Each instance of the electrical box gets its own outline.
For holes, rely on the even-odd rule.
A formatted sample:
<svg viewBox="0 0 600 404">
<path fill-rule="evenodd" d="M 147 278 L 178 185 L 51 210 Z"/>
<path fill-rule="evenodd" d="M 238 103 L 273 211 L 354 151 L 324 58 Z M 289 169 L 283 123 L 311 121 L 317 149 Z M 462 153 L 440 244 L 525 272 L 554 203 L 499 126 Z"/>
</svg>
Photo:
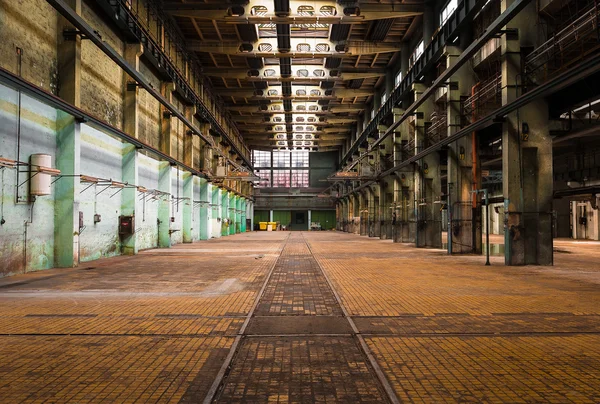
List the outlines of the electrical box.
<svg viewBox="0 0 600 404">
<path fill-rule="evenodd" d="M 133 235 L 134 233 L 135 226 L 134 225 L 134 217 L 135 216 L 132 215 L 128 216 L 120 216 L 119 219 L 119 234 L 122 235 Z"/>
<path fill-rule="evenodd" d="M 99 214 L 94 214 L 94 224 L 101 222 L 101 215 Z"/>
</svg>

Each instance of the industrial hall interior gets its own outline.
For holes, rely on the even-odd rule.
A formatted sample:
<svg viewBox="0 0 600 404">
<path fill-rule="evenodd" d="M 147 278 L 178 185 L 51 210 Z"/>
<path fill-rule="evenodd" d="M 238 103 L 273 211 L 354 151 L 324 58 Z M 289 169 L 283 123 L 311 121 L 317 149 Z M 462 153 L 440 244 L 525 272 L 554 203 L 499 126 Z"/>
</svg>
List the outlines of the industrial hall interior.
<svg viewBox="0 0 600 404">
<path fill-rule="evenodd" d="M 0 403 L 600 403 L 600 3 L 596 0 L 0 0 Z"/>
</svg>

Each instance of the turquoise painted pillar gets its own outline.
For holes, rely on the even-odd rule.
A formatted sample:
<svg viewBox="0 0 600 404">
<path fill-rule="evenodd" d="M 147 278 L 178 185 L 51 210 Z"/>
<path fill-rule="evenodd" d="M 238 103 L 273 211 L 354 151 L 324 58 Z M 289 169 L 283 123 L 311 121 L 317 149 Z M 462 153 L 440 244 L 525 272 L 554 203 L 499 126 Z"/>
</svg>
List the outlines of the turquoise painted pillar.
<svg viewBox="0 0 600 404">
<path fill-rule="evenodd" d="M 221 192 L 219 188 L 215 185 L 211 183 L 212 195 L 212 215 L 211 222 L 212 220 L 211 231 L 211 237 L 217 237 L 217 238 L 221 236 L 221 222 L 219 221 L 221 217 L 221 211 L 222 205 Z"/>
<path fill-rule="evenodd" d="M 159 167 L 158 190 L 165 193 L 161 195 L 158 201 L 158 247 L 167 248 L 171 247 L 170 227 L 171 209 L 171 198 L 172 168 L 169 162 L 160 162 Z"/>
<path fill-rule="evenodd" d="M 235 209 L 234 213 L 235 219 L 235 234 L 239 234 L 241 231 L 241 216 L 240 212 L 241 202 L 241 197 L 237 196 L 234 196 L 235 204 Z"/>
<path fill-rule="evenodd" d="M 129 184 L 138 184 L 138 153 L 136 147 L 132 145 L 128 145 L 123 151 L 122 166 L 122 181 Z M 135 216 L 136 212 L 136 205 L 138 201 L 137 194 L 137 188 L 133 187 L 125 187 L 121 193 L 121 215 L 126 216 Z M 134 220 L 134 234 L 129 236 L 123 236 L 121 241 L 122 253 L 125 255 L 134 255 L 138 253 L 137 233 L 136 230 L 142 227 L 137 220 Z"/>
<path fill-rule="evenodd" d="M 210 239 L 210 227 L 209 225 L 210 221 L 210 213 L 209 205 L 212 201 L 212 197 L 210 187 L 210 185 L 206 179 L 200 177 L 200 207 L 199 212 L 200 234 L 200 240 L 206 240 Z"/>
<path fill-rule="evenodd" d="M 186 243 L 193 243 L 193 209 L 194 181 L 194 177 L 190 172 L 185 172 L 183 175 L 183 197 L 182 204 L 183 202 L 182 220 L 183 242 Z"/>
<path fill-rule="evenodd" d="M 233 192 L 229 192 L 229 224 L 230 222 L 229 231 L 229 235 L 234 235 L 236 232 L 236 223 L 235 225 L 236 217 L 235 213 L 236 205 L 236 198 L 237 198 Z"/>
<path fill-rule="evenodd" d="M 80 192 L 80 178 L 74 176 L 80 174 L 80 155 L 81 150 L 80 125 L 73 117 L 59 110 L 57 120 L 57 149 L 55 161 L 56 168 L 60 170 L 63 177 L 55 183 L 54 238 L 54 254 L 56 267 L 73 267 L 78 265 L 79 259 L 79 214 Z"/>
<path fill-rule="evenodd" d="M 241 198 L 241 204 L 240 208 L 241 214 L 241 226 L 240 231 L 244 234 L 247 230 L 246 222 L 247 202 L 246 198 Z"/>
<path fill-rule="evenodd" d="M 227 189 L 222 189 L 221 192 L 221 235 L 226 237 L 229 233 L 227 222 L 229 209 L 229 198 Z"/>
</svg>

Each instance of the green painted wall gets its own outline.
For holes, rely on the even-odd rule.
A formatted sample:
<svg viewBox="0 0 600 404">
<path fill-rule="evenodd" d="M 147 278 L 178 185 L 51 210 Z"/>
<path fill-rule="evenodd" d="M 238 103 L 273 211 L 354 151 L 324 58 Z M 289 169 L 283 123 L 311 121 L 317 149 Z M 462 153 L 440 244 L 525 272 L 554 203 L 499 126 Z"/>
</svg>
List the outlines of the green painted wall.
<svg viewBox="0 0 600 404">
<path fill-rule="evenodd" d="M 273 213 L 273 220 L 274 222 L 278 222 L 282 225 L 288 225 L 292 220 L 291 211 L 274 210 Z"/>
<path fill-rule="evenodd" d="M 335 210 L 326 210 L 322 211 L 311 211 L 311 222 L 317 222 L 321 224 L 322 229 L 330 230 L 335 228 L 336 222 L 336 214 Z"/>
<path fill-rule="evenodd" d="M 257 224 L 260 222 L 268 222 L 269 220 L 269 211 L 267 210 L 255 210 L 254 213 L 254 223 Z"/>
</svg>

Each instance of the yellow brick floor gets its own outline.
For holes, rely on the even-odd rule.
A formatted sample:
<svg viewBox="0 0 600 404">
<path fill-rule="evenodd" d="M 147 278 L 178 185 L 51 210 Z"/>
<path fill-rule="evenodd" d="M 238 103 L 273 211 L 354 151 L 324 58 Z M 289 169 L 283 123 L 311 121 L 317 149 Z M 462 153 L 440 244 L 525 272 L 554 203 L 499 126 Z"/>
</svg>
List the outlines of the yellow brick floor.
<svg viewBox="0 0 600 404">
<path fill-rule="evenodd" d="M 144 252 L 135 257 L 119 257 L 82 264 L 79 268 L 50 270 L 0 279 L 0 403 L 33 402 L 143 402 L 202 402 L 259 296 L 251 331 L 244 334 L 219 396 L 220 402 L 386 402 L 385 391 L 376 381 L 375 374 L 323 274 L 327 277 L 389 383 L 402 402 L 577 403 L 600 403 L 600 244 L 557 240 L 554 267 L 503 267 L 501 257 L 492 257 L 492 267 L 486 267 L 481 256 L 448 257 L 444 251 L 423 249 L 337 232 L 256 232 Z M 281 319 L 276 330 L 268 328 Z"/>
</svg>

